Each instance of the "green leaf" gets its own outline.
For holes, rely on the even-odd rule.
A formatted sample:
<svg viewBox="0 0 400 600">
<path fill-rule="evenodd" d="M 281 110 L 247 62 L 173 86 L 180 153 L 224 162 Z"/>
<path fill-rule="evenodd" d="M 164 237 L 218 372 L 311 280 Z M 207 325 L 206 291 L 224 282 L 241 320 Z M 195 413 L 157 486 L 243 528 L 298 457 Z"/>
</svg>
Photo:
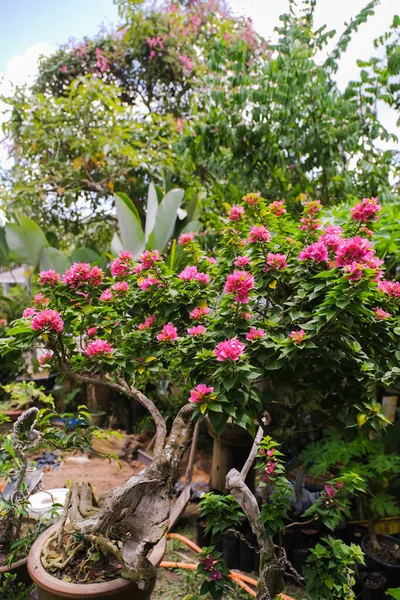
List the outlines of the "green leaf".
<svg viewBox="0 0 400 600">
<path fill-rule="evenodd" d="M 150 235 L 146 246 L 151 249 L 156 249 L 162 252 L 173 234 L 177 216 L 177 211 L 181 204 L 184 195 L 184 191 L 176 188 L 171 190 L 165 195 L 158 208 L 155 225 Z"/>
<path fill-rule="evenodd" d="M 120 232 L 124 249 L 130 251 L 136 259 L 140 253 L 145 249 L 145 236 L 137 210 L 133 203 L 127 195 L 123 193 L 118 193 L 115 197 L 115 201 Z"/>
<path fill-rule="evenodd" d="M 150 183 L 148 191 L 148 195 L 146 215 L 145 232 L 145 241 L 147 242 L 152 231 L 153 231 L 156 221 L 157 214 L 159 205 L 158 202 L 157 193 L 154 184 Z"/>
<path fill-rule="evenodd" d="M 115 232 L 111 241 L 110 248 L 110 250 L 113 256 L 117 256 L 124 250 L 123 245 L 117 233 Z"/>
<path fill-rule="evenodd" d="M 41 228 L 29 218 L 21 214 L 17 214 L 18 224 L 8 222 L 5 226 L 5 233 L 6 239 L 10 252 L 10 259 L 19 264 L 27 264 L 36 268 L 39 263 L 41 251 L 49 245 L 45 235 Z"/>
<path fill-rule="evenodd" d="M 386 595 L 390 596 L 396 600 L 400 600 L 400 588 L 391 588 L 386 591 Z"/>
<path fill-rule="evenodd" d="M 40 256 L 40 270 L 47 270 L 54 269 L 57 273 L 62 274 L 70 267 L 71 263 L 69 259 L 61 252 L 55 248 L 49 246 L 42 249 Z"/>
<path fill-rule="evenodd" d="M 100 256 L 96 252 L 90 248 L 86 247 L 82 247 L 80 248 L 76 248 L 72 253 L 71 258 L 72 262 L 78 262 L 93 263 L 99 260 Z"/>
<path fill-rule="evenodd" d="M 4 227 L 0 227 L 0 263 L 4 264 L 8 264 L 9 260 L 9 250 L 6 239 L 5 229 Z"/>
</svg>

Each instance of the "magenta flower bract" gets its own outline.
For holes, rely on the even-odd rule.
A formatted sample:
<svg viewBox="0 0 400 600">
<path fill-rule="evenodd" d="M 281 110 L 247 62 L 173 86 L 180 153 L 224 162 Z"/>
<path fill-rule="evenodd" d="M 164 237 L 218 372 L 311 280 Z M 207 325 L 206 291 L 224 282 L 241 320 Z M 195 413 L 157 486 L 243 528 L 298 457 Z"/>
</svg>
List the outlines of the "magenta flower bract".
<svg viewBox="0 0 400 600">
<path fill-rule="evenodd" d="M 262 226 L 255 226 L 251 228 L 250 233 L 248 240 L 250 243 L 263 242 L 269 242 L 271 238 L 271 235 L 269 231 L 265 227 L 261 225 Z"/>
<path fill-rule="evenodd" d="M 301 329 L 301 330 L 296 331 L 292 331 L 289 336 L 292 340 L 294 343 L 299 344 L 302 342 L 305 336 L 305 331 Z"/>
<path fill-rule="evenodd" d="M 272 214 L 273 214 L 277 217 L 278 217 L 287 212 L 284 201 L 274 201 L 269 204 L 269 208 Z"/>
<path fill-rule="evenodd" d="M 395 281 L 383 280 L 378 283 L 378 290 L 387 294 L 392 297 L 395 297 L 400 298 L 400 283 Z"/>
<path fill-rule="evenodd" d="M 97 286 L 102 282 L 104 274 L 100 268 L 96 266 L 92 267 L 89 263 L 74 263 L 65 273 L 63 277 L 63 283 L 70 286 L 73 289 L 81 286 L 85 284 L 93 286 Z"/>
<path fill-rule="evenodd" d="M 124 294 L 129 290 L 129 286 L 127 282 L 125 281 L 120 281 L 112 285 L 112 290 L 116 292 L 118 294 Z"/>
<path fill-rule="evenodd" d="M 192 336 L 202 335 L 202 334 L 206 333 L 206 328 L 202 325 L 198 325 L 187 329 L 188 334 Z"/>
<path fill-rule="evenodd" d="M 249 331 L 249 332 L 246 333 L 246 340 L 251 341 L 253 341 L 259 339 L 265 335 L 265 331 L 262 329 L 257 329 L 253 327 L 251 327 Z"/>
<path fill-rule="evenodd" d="M 196 281 L 205 285 L 209 284 L 211 279 L 210 275 L 206 273 L 200 272 L 198 272 L 195 277 Z"/>
<path fill-rule="evenodd" d="M 133 272 L 133 255 L 128 251 L 122 251 L 116 259 L 112 262 L 110 270 L 113 277 L 123 277 L 127 276 Z"/>
<path fill-rule="evenodd" d="M 237 337 L 235 337 L 219 343 L 218 344 L 214 351 L 218 361 L 222 362 L 226 360 L 237 361 L 240 357 L 246 347 L 244 343 L 240 342 Z"/>
<path fill-rule="evenodd" d="M 244 213 L 244 207 L 240 206 L 234 205 L 230 209 L 228 217 L 230 221 L 239 221 Z"/>
<path fill-rule="evenodd" d="M 196 403 L 200 403 L 209 398 L 206 397 L 214 392 L 214 387 L 208 387 L 204 384 L 199 384 L 194 388 L 190 390 L 190 396 L 187 402 Z"/>
<path fill-rule="evenodd" d="M 110 301 L 113 297 L 113 295 L 110 288 L 106 288 L 102 293 L 100 296 L 100 301 L 104 301 L 105 302 Z"/>
<path fill-rule="evenodd" d="M 251 206 L 257 203 L 261 195 L 258 191 L 257 193 L 250 193 L 244 196 L 242 199 L 245 202 L 249 205 L 251 205 Z"/>
<path fill-rule="evenodd" d="M 376 308 L 372 309 L 374 310 L 376 317 L 379 320 L 384 320 L 388 319 L 392 316 L 391 313 L 385 311 L 381 308 Z"/>
<path fill-rule="evenodd" d="M 95 327 L 89 328 L 87 331 L 87 336 L 90 337 L 94 337 L 96 334 L 98 330 L 98 328 L 96 325 Z"/>
<path fill-rule="evenodd" d="M 287 267 L 287 255 L 278 253 L 273 253 L 269 252 L 267 256 L 267 265 L 276 270 L 281 270 Z"/>
<path fill-rule="evenodd" d="M 191 243 L 194 241 L 195 235 L 194 233 L 185 233 L 181 234 L 178 240 L 178 244 L 181 245 L 186 245 Z"/>
<path fill-rule="evenodd" d="M 336 265 L 339 267 L 350 265 L 354 262 L 360 263 L 364 263 L 374 258 L 374 250 L 373 250 L 370 242 L 366 239 L 359 236 L 350 238 L 342 239 L 341 240 L 336 252 Z"/>
<path fill-rule="evenodd" d="M 160 256 L 158 250 L 152 250 L 154 251 L 147 250 L 139 256 L 139 260 L 142 264 L 144 268 L 149 269 L 153 264 L 155 262 L 160 260 Z"/>
<path fill-rule="evenodd" d="M 23 312 L 22 316 L 25 318 L 29 318 L 31 317 L 38 312 L 37 309 L 31 308 L 26 308 Z"/>
<path fill-rule="evenodd" d="M 52 270 L 47 270 L 49 271 L 41 271 L 39 274 L 39 278 L 40 284 L 54 286 L 59 281 L 60 277 L 58 273 L 56 271 Z"/>
<path fill-rule="evenodd" d="M 138 284 L 140 288 L 144 291 L 145 291 L 150 287 L 154 285 L 159 284 L 159 280 L 155 277 L 151 275 L 150 275 L 146 278 L 138 280 Z"/>
<path fill-rule="evenodd" d="M 173 325 L 172 323 L 169 323 L 165 325 L 164 326 L 160 334 L 159 333 L 156 337 L 158 341 L 168 341 L 166 342 L 175 341 L 178 337 L 177 330 Z"/>
<path fill-rule="evenodd" d="M 39 358 L 39 362 L 40 366 L 43 366 L 51 361 L 53 357 L 53 353 L 51 352 L 46 352 L 45 354 L 40 356 Z"/>
<path fill-rule="evenodd" d="M 87 346 L 85 352 L 86 355 L 91 357 L 95 356 L 104 355 L 108 355 L 112 353 L 114 348 L 110 345 L 106 340 L 97 339 L 90 342 Z"/>
<path fill-rule="evenodd" d="M 356 262 L 352 262 L 350 265 L 346 265 L 344 268 L 344 275 L 347 279 L 351 281 L 356 282 L 360 280 L 364 274 L 365 269 L 366 267 L 367 266 Z"/>
<path fill-rule="evenodd" d="M 235 294 L 235 300 L 240 303 L 248 303 L 249 299 L 249 293 L 254 287 L 254 276 L 246 271 L 239 271 L 235 270 L 233 274 L 228 274 L 224 288 L 224 290 L 229 294 Z"/>
<path fill-rule="evenodd" d="M 140 323 L 138 326 L 138 329 L 141 330 L 145 330 L 150 328 L 154 323 L 156 319 L 156 315 L 151 315 L 145 319 L 144 323 Z"/>
<path fill-rule="evenodd" d="M 210 308 L 206 307 L 196 307 L 196 308 L 192 310 L 189 314 L 190 318 L 195 320 L 199 320 L 200 319 L 204 316 L 208 315 L 210 311 Z"/>
<path fill-rule="evenodd" d="M 58 311 L 47 309 L 43 311 L 36 314 L 32 319 L 31 326 L 33 330 L 40 331 L 53 331 L 60 332 L 63 330 L 64 324 L 63 320 L 62 320 Z"/>
<path fill-rule="evenodd" d="M 190 281 L 195 279 L 197 274 L 197 267 L 195 266 L 186 266 L 188 267 L 184 268 L 178 276 L 180 280 L 186 281 Z"/>
<path fill-rule="evenodd" d="M 363 198 L 361 202 L 355 205 L 350 211 L 352 216 L 353 220 L 365 223 L 367 221 L 371 219 L 377 220 L 378 218 L 377 213 L 383 208 L 378 202 L 378 198 Z"/>
<path fill-rule="evenodd" d="M 238 267 L 243 267 L 247 266 L 250 262 L 250 258 L 247 256 L 238 256 L 236 260 L 234 261 L 234 265 Z"/>
<path fill-rule="evenodd" d="M 328 260 L 328 252 L 326 247 L 324 243 L 320 242 L 316 242 L 303 249 L 299 254 L 299 261 L 308 260 L 313 260 L 317 262 L 323 262 Z"/>
<path fill-rule="evenodd" d="M 42 293 L 38 293 L 40 294 L 35 295 L 33 300 L 34 300 L 35 307 L 36 306 L 41 307 L 45 307 L 50 303 L 50 299 L 45 297 Z"/>
</svg>

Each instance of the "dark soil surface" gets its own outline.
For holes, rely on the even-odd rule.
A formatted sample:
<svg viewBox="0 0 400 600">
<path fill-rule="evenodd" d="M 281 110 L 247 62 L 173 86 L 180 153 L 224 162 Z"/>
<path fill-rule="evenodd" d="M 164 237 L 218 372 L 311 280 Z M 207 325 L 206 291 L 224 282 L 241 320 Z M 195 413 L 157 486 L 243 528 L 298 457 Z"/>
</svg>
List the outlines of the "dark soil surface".
<svg viewBox="0 0 400 600">
<path fill-rule="evenodd" d="M 379 547 L 374 546 L 369 539 L 366 541 L 365 546 L 366 551 L 374 558 L 384 563 L 391 565 L 400 567 L 400 541 L 397 542 L 393 540 L 378 536 Z"/>
</svg>

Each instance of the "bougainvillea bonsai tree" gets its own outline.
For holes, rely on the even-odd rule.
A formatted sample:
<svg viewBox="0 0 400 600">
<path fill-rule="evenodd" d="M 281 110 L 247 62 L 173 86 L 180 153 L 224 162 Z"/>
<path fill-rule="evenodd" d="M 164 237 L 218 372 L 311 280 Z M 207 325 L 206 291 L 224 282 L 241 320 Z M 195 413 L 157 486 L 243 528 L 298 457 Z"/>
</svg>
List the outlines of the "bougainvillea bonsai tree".
<svg viewBox="0 0 400 600">
<path fill-rule="evenodd" d="M 67 532 L 80 534 L 68 540 L 68 553 L 76 552 L 76 540 L 86 539 L 105 553 L 113 552 L 124 574 L 146 587 L 155 577 L 146 555 L 167 530 L 170 495 L 190 434 L 192 421 L 207 415 L 216 431 L 221 432 L 229 418 L 254 434 L 271 397 L 260 389 L 286 382 L 280 400 L 290 418 L 289 425 L 293 430 L 318 427 L 327 422 L 332 425 L 383 428 L 387 422 L 375 398 L 375 383 L 398 379 L 400 283 L 386 279 L 373 248 L 373 224 L 381 209 L 377 199 L 364 199 L 352 209 L 347 225 L 342 229 L 324 222 L 319 201 L 306 201 L 300 224 L 291 221 L 282 201 L 266 202 L 257 192 L 246 195 L 240 205 L 230 207 L 222 239 L 213 256 L 206 255 L 194 234 L 184 233 L 178 241 L 183 266 L 179 272 L 172 272 L 157 251 L 148 250 L 136 258 L 126 251 L 112 262 L 109 276 L 96 266 L 75 263 L 61 278 L 54 270 L 40 273 L 41 292 L 2 342 L 4 352 L 16 347 L 22 350 L 45 344 L 49 359 L 62 373 L 80 382 L 105 385 L 141 403 L 153 417 L 157 429 L 153 463 L 95 505 L 90 484 L 72 484 Z M 168 434 L 166 424 L 155 404 L 141 392 L 141 378 L 149 370 L 162 370 L 186 392 L 188 401 L 178 412 Z M 259 598 L 268 598 L 279 591 L 281 568 L 270 568 L 277 561 L 271 535 L 266 534 L 269 540 L 261 569 Z M 55 571 L 60 562 L 62 534 L 56 534 L 43 551 L 47 568 Z"/>
</svg>

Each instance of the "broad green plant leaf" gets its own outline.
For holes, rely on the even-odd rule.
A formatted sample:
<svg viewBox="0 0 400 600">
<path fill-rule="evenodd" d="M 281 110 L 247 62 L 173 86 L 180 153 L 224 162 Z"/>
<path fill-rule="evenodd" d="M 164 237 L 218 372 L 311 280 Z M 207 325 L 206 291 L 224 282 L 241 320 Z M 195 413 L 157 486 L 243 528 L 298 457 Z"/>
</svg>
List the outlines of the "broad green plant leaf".
<svg viewBox="0 0 400 600">
<path fill-rule="evenodd" d="M 187 233 L 192 232 L 196 233 L 200 231 L 203 227 L 203 226 L 201 222 L 196 220 L 197 221 L 191 221 L 182 229 L 181 233 Z"/>
<path fill-rule="evenodd" d="M 90 248 L 84 247 L 76 248 L 72 253 L 71 258 L 72 262 L 79 262 L 94 263 L 100 259 L 100 255 Z"/>
<path fill-rule="evenodd" d="M 392 588 L 387 590 L 386 595 L 395 599 L 396 600 L 400 600 L 400 588 Z"/>
<path fill-rule="evenodd" d="M 123 245 L 120 238 L 116 232 L 115 232 L 111 241 L 110 248 L 110 250 L 113 256 L 117 256 L 124 250 Z"/>
<path fill-rule="evenodd" d="M 127 195 L 123 193 L 118 193 L 115 197 L 115 201 L 120 232 L 124 249 L 130 251 L 136 259 L 145 248 L 145 236 L 139 215 L 137 210 L 133 203 Z"/>
<path fill-rule="evenodd" d="M 10 259 L 9 258 L 9 250 L 6 239 L 5 228 L 1 226 L 0 231 L 0 263 L 4 264 L 8 264 Z"/>
<path fill-rule="evenodd" d="M 71 260 L 67 257 L 61 252 L 55 248 L 49 246 L 42 249 L 39 262 L 40 270 L 55 270 L 57 273 L 62 274 L 71 266 Z"/>
<path fill-rule="evenodd" d="M 147 243 L 149 237 L 155 226 L 158 209 L 159 204 L 156 189 L 153 183 L 150 183 L 148 191 L 148 197 L 146 214 L 145 233 L 145 239 Z"/>
<path fill-rule="evenodd" d="M 171 190 L 165 195 L 158 208 L 156 220 L 153 230 L 150 235 L 146 246 L 151 249 L 156 249 L 162 252 L 173 234 L 177 217 L 177 212 L 182 202 L 184 194 L 184 190 L 176 188 L 176 189 Z"/>
<path fill-rule="evenodd" d="M 10 259 L 19 264 L 27 264 L 36 268 L 39 263 L 42 250 L 50 245 L 49 244 L 41 228 L 28 217 L 18 214 L 17 217 L 18 224 L 14 223 L 6 223 L 5 228 L 6 239 L 10 252 Z"/>
</svg>

